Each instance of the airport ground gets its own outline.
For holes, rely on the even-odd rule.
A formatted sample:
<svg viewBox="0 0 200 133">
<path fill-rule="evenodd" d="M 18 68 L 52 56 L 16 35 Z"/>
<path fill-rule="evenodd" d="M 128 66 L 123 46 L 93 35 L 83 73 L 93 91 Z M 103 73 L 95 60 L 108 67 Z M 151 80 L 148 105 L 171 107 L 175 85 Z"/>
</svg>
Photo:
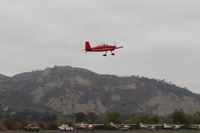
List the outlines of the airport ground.
<svg viewBox="0 0 200 133">
<path fill-rule="evenodd" d="M 176 131 L 170 130 L 158 130 L 154 131 L 140 130 L 131 130 L 125 131 L 113 130 L 115 131 L 107 130 L 102 130 L 100 131 L 69 131 L 67 132 L 74 133 L 200 133 L 200 130 L 180 130 Z M 66 133 L 66 131 L 50 130 L 42 130 L 38 132 L 35 133 Z M 7 131 L 0 131 L 0 133 L 33 133 L 35 132 L 22 131 L 11 130 Z"/>
</svg>

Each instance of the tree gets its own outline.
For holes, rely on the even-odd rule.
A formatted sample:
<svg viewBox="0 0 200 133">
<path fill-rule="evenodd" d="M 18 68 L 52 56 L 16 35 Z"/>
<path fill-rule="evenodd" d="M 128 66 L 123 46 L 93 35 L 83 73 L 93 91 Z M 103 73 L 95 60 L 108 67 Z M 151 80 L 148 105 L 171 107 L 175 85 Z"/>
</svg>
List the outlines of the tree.
<svg viewBox="0 0 200 133">
<path fill-rule="evenodd" d="M 8 129 L 16 129 L 17 127 L 16 126 L 16 122 L 10 119 L 7 119 L 3 121 L 3 125 Z"/>
<path fill-rule="evenodd" d="M 157 124 L 161 121 L 160 120 L 159 116 L 155 115 L 153 117 L 152 115 L 150 119 L 152 123 Z"/>
<path fill-rule="evenodd" d="M 106 122 L 104 118 L 99 118 L 93 123 L 105 124 Z"/>
<path fill-rule="evenodd" d="M 76 113 L 75 116 L 76 122 L 82 122 L 86 121 L 86 117 L 84 113 L 82 112 L 78 112 L 80 113 Z"/>
<path fill-rule="evenodd" d="M 175 109 L 173 113 L 171 115 L 172 122 L 176 124 L 184 124 L 189 125 L 191 122 L 190 115 L 185 114 L 183 110 L 184 109 Z"/>
<path fill-rule="evenodd" d="M 64 124 L 68 124 L 70 126 L 74 126 L 74 122 L 70 119 L 66 117 L 62 118 L 61 118 L 57 120 L 56 119 L 56 124 L 59 125 Z"/>
<path fill-rule="evenodd" d="M 108 112 L 106 116 L 106 120 L 109 122 L 113 122 L 113 123 L 117 124 L 121 123 L 122 119 L 121 113 L 120 112 L 112 111 L 110 112 Z"/>
<path fill-rule="evenodd" d="M 200 122 L 200 112 L 197 112 L 193 114 L 191 120 L 192 118 L 192 123 L 195 124 L 199 124 Z"/>
<path fill-rule="evenodd" d="M 51 130 L 56 130 L 58 126 L 56 122 L 50 121 L 51 122 L 47 122 L 46 125 L 46 129 Z"/>
<path fill-rule="evenodd" d="M 41 121 L 44 122 L 52 122 L 56 120 L 57 120 L 57 116 L 55 114 L 51 114 L 48 112 L 47 112 L 41 115 Z"/>
<path fill-rule="evenodd" d="M 151 119 L 150 121 L 150 116 L 145 114 L 139 114 L 137 115 L 133 115 L 130 119 L 131 123 L 139 124 L 140 123 L 150 123 Z"/>
<path fill-rule="evenodd" d="M 97 120 L 98 118 L 98 116 L 93 112 L 89 112 L 91 113 L 88 113 L 86 117 L 87 121 L 93 122 Z"/>
</svg>

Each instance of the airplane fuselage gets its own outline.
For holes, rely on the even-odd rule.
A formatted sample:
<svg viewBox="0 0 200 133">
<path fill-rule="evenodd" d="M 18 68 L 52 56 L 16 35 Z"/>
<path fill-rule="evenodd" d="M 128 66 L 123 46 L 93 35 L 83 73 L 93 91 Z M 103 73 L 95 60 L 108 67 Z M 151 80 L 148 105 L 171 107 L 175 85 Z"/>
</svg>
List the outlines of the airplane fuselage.
<svg viewBox="0 0 200 133">
<path fill-rule="evenodd" d="M 93 47 L 90 49 L 86 49 L 87 52 L 99 52 L 110 51 L 114 51 L 116 48 L 116 46 L 108 46 L 104 45 L 106 46 L 99 46 Z"/>
<path fill-rule="evenodd" d="M 106 45 L 104 44 L 99 46 L 91 47 L 89 41 L 85 42 L 85 51 L 88 52 L 104 52 L 106 53 L 102 56 L 106 56 L 107 51 L 110 51 L 111 53 L 111 55 L 116 55 L 112 52 L 116 49 L 123 48 L 123 46 L 118 47 L 114 45 Z"/>
</svg>

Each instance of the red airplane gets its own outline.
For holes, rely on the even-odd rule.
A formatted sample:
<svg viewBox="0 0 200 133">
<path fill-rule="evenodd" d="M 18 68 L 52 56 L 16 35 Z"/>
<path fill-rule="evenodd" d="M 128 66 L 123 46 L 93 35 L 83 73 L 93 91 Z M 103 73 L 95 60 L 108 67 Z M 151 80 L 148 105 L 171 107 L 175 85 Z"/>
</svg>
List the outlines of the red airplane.
<svg viewBox="0 0 200 133">
<path fill-rule="evenodd" d="M 85 51 L 88 52 L 104 52 L 106 53 L 102 56 L 107 56 L 107 51 L 110 51 L 111 53 L 111 55 L 115 55 L 116 54 L 112 52 L 116 49 L 123 48 L 123 46 L 120 46 L 118 47 L 114 45 L 108 45 L 104 44 L 99 46 L 93 47 L 91 47 L 89 41 L 86 41 L 85 44 Z"/>
</svg>

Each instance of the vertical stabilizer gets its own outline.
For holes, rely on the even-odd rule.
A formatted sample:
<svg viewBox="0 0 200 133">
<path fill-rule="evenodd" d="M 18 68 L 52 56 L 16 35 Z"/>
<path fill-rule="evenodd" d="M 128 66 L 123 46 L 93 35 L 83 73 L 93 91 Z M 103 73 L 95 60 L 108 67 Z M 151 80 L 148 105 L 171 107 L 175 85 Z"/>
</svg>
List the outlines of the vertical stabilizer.
<svg viewBox="0 0 200 133">
<path fill-rule="evenodd" d="M 90 51 L 91 49 L 91 47 L 89 41 L 86 41 L 85 44 L 85 49 L 86 51 Z"/>
</svg>

